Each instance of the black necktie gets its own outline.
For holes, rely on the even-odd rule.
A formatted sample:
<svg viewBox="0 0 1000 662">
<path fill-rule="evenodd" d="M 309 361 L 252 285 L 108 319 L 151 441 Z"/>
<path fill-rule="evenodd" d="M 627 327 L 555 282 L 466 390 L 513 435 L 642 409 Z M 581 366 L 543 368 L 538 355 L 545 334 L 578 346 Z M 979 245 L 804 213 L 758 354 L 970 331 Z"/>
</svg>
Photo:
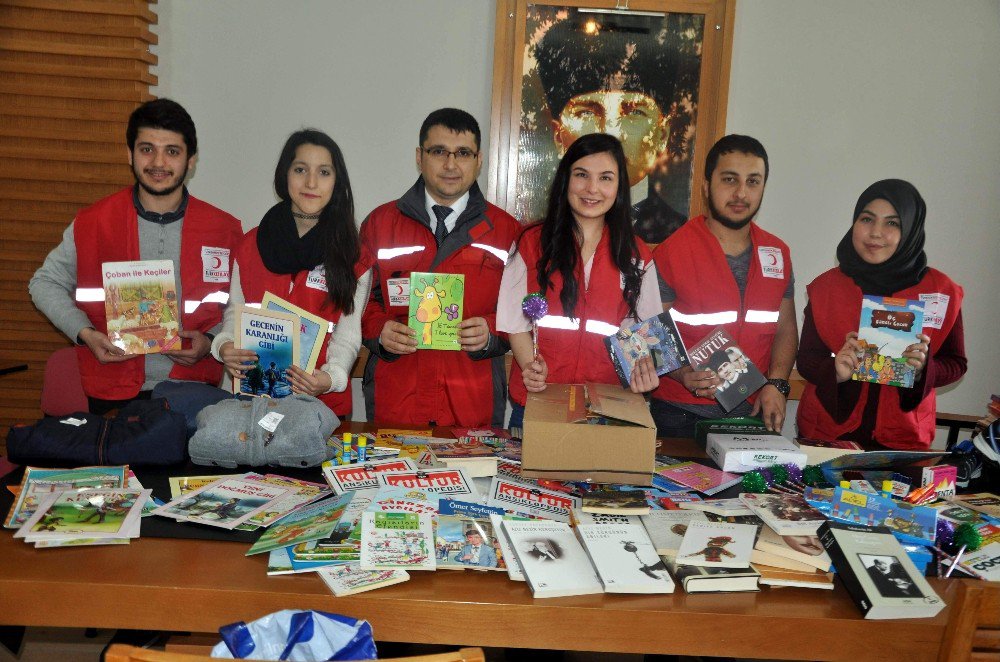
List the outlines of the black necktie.
<svg viewBox="0 0 1000 662">
<path fill-rule="evenodd" d="M 444 239 L 448 232 L 447 228 L 444 221 L 450 215 L 453 210 L 449 207 L 441 205 L 433 205 L 432 208 L 437 219 L 437 222 L 435 230 L 435 236 L 438 247 L 443 243 Z"/>
</svg>

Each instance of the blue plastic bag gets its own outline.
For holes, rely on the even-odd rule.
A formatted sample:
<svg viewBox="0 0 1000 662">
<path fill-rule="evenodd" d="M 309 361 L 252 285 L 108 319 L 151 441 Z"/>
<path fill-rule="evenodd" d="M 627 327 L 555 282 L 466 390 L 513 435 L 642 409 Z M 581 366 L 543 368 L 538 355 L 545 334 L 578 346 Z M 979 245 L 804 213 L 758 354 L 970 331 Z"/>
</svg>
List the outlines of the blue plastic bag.
<svg viewBox="0 0 1000 662">
<path fill-rule="evenodd" d="M 291 662 L 312 662 L 328 660 L 353 660 L 376 659 L 377 654 L 370 624 L 366 621 L 314 610 L 283 610 L 263 617 L 250 623 L 239 622 L 224 626 L 219 631 L 223 641 L 213 648 L 212 657 L 230 659 L 251 658 L 269 660 L 287 660 Z"/>
</svg>

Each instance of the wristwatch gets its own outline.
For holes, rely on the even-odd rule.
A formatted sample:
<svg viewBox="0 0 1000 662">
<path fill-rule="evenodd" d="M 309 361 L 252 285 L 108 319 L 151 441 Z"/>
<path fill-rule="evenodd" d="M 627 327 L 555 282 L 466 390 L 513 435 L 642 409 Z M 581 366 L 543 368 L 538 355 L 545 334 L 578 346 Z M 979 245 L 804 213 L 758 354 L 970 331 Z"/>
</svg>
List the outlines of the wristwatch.
<svg viewBox="0 0 1000 662">
<path fill-rule="evenodd" d="M 773 386 L 786 398 L 790 395 L 790 386 L 789 382 L 785 379 L 775 378 L 767 379 L 767 383 Z"/>
</svg>

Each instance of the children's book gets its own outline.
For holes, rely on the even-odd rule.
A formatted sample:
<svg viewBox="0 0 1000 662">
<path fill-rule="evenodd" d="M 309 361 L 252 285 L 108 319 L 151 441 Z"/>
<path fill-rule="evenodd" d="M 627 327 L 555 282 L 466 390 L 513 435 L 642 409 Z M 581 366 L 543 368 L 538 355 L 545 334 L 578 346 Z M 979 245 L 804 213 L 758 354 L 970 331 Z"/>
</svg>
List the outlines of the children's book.
<svg viewBox="0 0 1000 662">
<path fill-rule="evenodd" d="M 819 537 L 832 560 L 838 575 L 855 603 L 867 619 L 883 619 L 933 617 L 946 605 L 931 587 L 892 533 L 884 527 L 867 527 L 830 521 L 823 524 L 819 531 Z"/>
<path fill-rule="evenodd" d="M 853 380 L 910 388 L 914 384 L 915 369 L 902 355 L 908 346 L 918 342 L 916 336 L 922 333 L 925 301 L 870 295 L 863 295 L 858 335 L 858 341 L 862 348 L 859 366 L 852 375 Z"/>
<path fill-rule="evenodd" d="M 253 477 L 263 477 L 263 475 L 250 472 L 237 475 L 232 474 L 216 475 L 188 476 L 174 476 L 168 478 L 171 499 L 175 499 L 182 495 L 200 488 L 224 478 L 241 477 L 249 479 Z"/>
<path fill-rule="evenodd" d="M 247 370 L 243 379 L 234 380 L 234 392 L 246 395 L 276 398 L 286 397 L 293 392 L 284 372 L 291 366 L 299 364 L 299 319 L 295 315 L 245 306 L 237 311 L 235 344 L 237 348 L 251 350 L 257 354 L 257 360 Z"/>
<path fill-rule="evenodd" d="M 603 586 L 585 551 L 567 523 L 547 520 L 504 520 L 503 525 L 534 597 L 539 598 L 592 594 L 604 592 Z"/>
<path fill-rule="evenodd" d="M 440 502 L 436 529 L 435 544 L 436 568 L 491 570 L 506 570 L 505 565 L 497 534 L 490 519 L 490 515 L 503 516 L 503 509 L 468 502 L 444 500 Z"/>
<path fill-rule="evenodd" d="M 894 533 L 901 541 L 916 544 L 933 545 L 936 537 L 938 510 L 931 507 L 914 505 L 887 497 L 846 489 L 838 486 L 834 490 L 834 494 L 829 515 L 831 519 L 847 523 L 869 526 L 884 526 Z"/>
<path fill-rule="evenodd" d="M 74 490 L 50 494 L 14 535 L 15 538 L 24 538 L 26 542 L 91 538 L 134 538 L 139 536 L 142 507 L 151 494 L 151 490 L 134 490 L 126 488 Z"/>
<path fill-rule="evenodd" d="M 331 322 L 285 300 L 268 291 L 264 295 L 261 302 L 261 309 L 268 311 L 288 314 L 298 317 L 300 323 L 299 330 L 299 360 L 296 364 L 308 373 L 312 373 L 320 359 L 320 352 L 327 334 L 333 330 Z"/>
<path fill-rule="evenodd" d="M 335 529 L 343 516 L 348 503 L 354 495 L 346 494 L 338 497 L 324 500 L 301 508 L 279 520 L 268 528 L 246 553 L 247 556 L 270 551 L 277 548 L 290 546 L 307 541 L 326 537 Z"/>
<path fill-rule="evenodd" d="M 395 512 L 367 512 L 362 515 L 360 568 L 369 570 L 399 568 L 410 570 L 435 570 L 435 565 L 433 528 L 430 515 L 426 514 Z"/>
<path fill-rule="evenodd" d="M 472 479 L 461 469 L 434 469 L 429 468 L 405 471 L 381 472 L 376 475 L 380 487 L 415 488 L 425 490 L 443 497 L 457 498 L 467 500 L 476 501 L 480 498 Z"/>
<path fill-rule="evenodd" d="M 366 512 L 406 512 L 422 514 L 427 514 L 436 519 L 441 503 L 448 500 L 439 494 L 421 488 L 391 487 L 381 486 L 371 504 L 366 508 Z"/>
<path fill-rule="evenodd" d="M 688 350 L 692 368 L 696 370 L 712 370 L 723 382 L 717 387 L 715 397 L 725 411 L 730 411 L 767 383 L 766 379 L 757 367 L 742 351 L 728 334 L 724 327 L 718 326 L 703 339 Z"/>
<path fill-rule="evenodd" d="M 694 521 L 707 522 L 707 518 L 704 512 L 685 510 L 656 510 L 639 518 L 645 528 L 657 553 L 661 555 L 672 555 L 676 556 L 689 524 Z"/>
<path fill-rule="evenodd" d="M 644 357 L 649 356 L 653 363 L 657 375 L 662 375 L 690 364 L 679 334 L 669 312 L 664 312 L 607 337 L 604 341 L 613 365 L 623 386 L 629 388 L 631 376 L 637 362 Z"/>
<path fill-rule="evenodd" d="M 802 496 L 795 494 L 766 494 L 744 493 L 739 497 L 748 508 L 768 526 L 780 535 L 814 535 L 819 527 L 827 518 L 822 513 L 809 505 Z"/>
<path fill-rule="evenodd" d="M 595 567 L 606 592 L 615 593 L 673 593 L 675 586 L 664 563 L 660 558 L 642 524 L 609 525 L 591 524 L 577 526 L 577 532 L 591 561 Z"/>
<path fill-rule="evenodd" d="M 127 482 L 128 466 L 96 466 L 71 469 L 47 469 L 28 466 L 25 470 L 13 504 L 7 519 L 4 524 L 4 528 L 19 529 L 34 512 L 41 500 L 48 495 L 70 490 L 95 489 L 99 488 L 110 489 L 125 487 Z"/>
<path fill-rule="evenodd" d="M 1000 496 L 990 493 L 976 493 L 974 494 L 962 494 L 952 497 L 951 500 L 962 506 L 966 507 L 981 513 L 993 519 L 1000 520 Z"/>
<path fill-rule="evenodd" d="M 245 522 L 258 513 L 269 509 L 274 501 L 289 494 L 289 489 L 237 477 L 222 479 L 181 496 L 156 509 L 153 514 L 164 516 L 183 521 L 189 521 L 228 529 L 232 529 Z"/>
<path fill-rule="evenodd" d="M 413 272 L 410 275 L 410 286 L 408 326 L 416 331 L 417 349 L 460 350 L 458 326 L 463 320 L 465 276 L 461 274 Z"/>
<path fill-rule="evenodd" d="M 406 570 L 396 569 L 366 570 L 361 569 L 359 564 L 347 564 L 318 570 L 317 573 L 331 591 L 338 597 L 364 592 L 404 582 L 410 578 Z"/>
<path fill-rule="evenodd" d="M 690 521 L 676 556 L 677 563 L 684 565 L 695 565 L 709 567 L 748 568 L 750 564 L 750 556 L 757 530 L 754 525 L 698 521 Z"/>
<path fill-rule="evenodd" d="M 496 476 L 492 481 L 487 505 L 503 508 L 507 511 L 569 523 L 572 509 L 582 507 L 582 498 L 558 491 L 545 489 L 522 481 Z"/>
<path fill-rule="evenodd" d="M 409 458 L 391 458 L 386 460 L 375 460 L 363 463 L 340 465 L 335 465 L 328 461 L 323 463 L 322 470 L 324 477 L 337 494 L 362 489 L 378 488 L 377 474 L 384 472 L 407 471 L 413 472 L 417 470 L 416 464 Z"/>
<path fill-rule="evenodd" d="M 249 477 L 248 479 L 288 488 L 290 492 L 287 496 L 278 500 L 267 510 L 257 514 L 248 520 L 247 524 L 266 527 L 296 510 L 308 504 L 322 499 L 334 493 L 327 485 L 296 479 L 274 474 L 268 474 L 259 478 Z"/>
<path fill-rule="evenodd" d="M 102 264 L 107 324 L 107 334 L 112 343 L 127 354 L 146 354 L 182 348 L 179 334 L 178 296 L 173 262 L 169 260 L 146 260 L 148 261 L 108 262 Z"/>
<path fill-rule="evenodd" d="M 589 513 L 606 514 L 643 515 L 650 513 L 650 507 L 646 500 L 645 493 L 641 490 L 614 490 L 602 489 L 589 491 L 584 494 L 582 500 L 582 510 Z"/>
<path fill-rule="evenodd" d="M 707 495 L 716 494 L 742 481 L 740 476 L 726 472 L 694 462 L 688 461 L 664 467 L 657 470 L 656 474 L 690 489 L 696 490 Z"/>
</svg>

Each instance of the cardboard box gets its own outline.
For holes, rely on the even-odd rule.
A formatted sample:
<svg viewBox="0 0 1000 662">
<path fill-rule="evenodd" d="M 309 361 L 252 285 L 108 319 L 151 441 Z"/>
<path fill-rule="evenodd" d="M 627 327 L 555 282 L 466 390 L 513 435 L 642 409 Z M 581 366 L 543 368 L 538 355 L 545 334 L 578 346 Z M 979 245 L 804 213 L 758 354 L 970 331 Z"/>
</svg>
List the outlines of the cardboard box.
<svg viewBox="0 0 1000 662">
<path fill-rule="evenodd" d="M 721 429 L 707 433 L 706 453 L 725 471 L 740 473 L 745 473 L 758 468 L 779 464 L 792 463 L 802 469 L 806 464 L 807 457 L 794 442 L 778 434 L 762 430 L 727 432 Z"/>
<path fill-rule="evenodd" d="M 528 394 L 523 426 L 522 475 L 531 478 L 650 485 L 654 464 L 656 430 L 645 399 L 617 385 L 596 384 L 578 385 L 549 384 L 544 392 Z"/>
</svg>

